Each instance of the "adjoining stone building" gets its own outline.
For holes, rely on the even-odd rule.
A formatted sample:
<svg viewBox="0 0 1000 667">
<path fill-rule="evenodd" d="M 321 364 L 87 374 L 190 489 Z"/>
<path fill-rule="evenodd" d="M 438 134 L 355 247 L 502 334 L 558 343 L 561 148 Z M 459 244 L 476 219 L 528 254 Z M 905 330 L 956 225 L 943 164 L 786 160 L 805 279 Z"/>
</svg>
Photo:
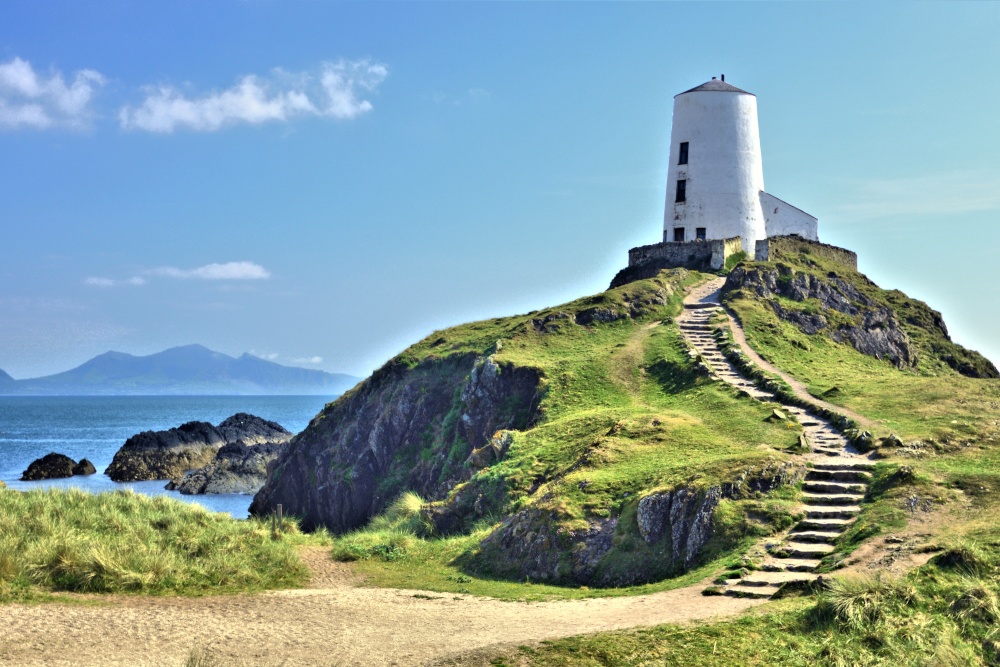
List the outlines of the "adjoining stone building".
<svg viewBox="0 0 1000 667">
<path fill-rule="evenodd" d="M 788 237 L 819 243 L 817 218 L 764 191 L 763 171 L 755 95 L 727 83 L 723 75 L 675 96 L 674 101 L 662 242 L 629 250 L 629 267 L 616 277 L 616 283 L 627 274 L 634 280 L 654 275 L 662 268 L 684 267 L 712 270 L 722 269 L 729 257 L 743 251 L 749 259 L 765 260 L 768 254 L 769 238 Z M 840 255 L 848 262 L 853 253 L 844 250 Z"/>
</svg>

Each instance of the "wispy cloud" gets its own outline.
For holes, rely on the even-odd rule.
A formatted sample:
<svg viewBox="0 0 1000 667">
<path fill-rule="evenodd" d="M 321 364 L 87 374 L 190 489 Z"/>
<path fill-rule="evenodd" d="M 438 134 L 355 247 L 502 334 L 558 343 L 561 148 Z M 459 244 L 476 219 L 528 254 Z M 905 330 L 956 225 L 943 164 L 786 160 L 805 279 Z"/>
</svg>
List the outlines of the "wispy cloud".
<svg viewBox="0 0 1000 667">
<path fill-rule="evenodd" d="M 137 107 L 127 106 L 120 109 L 119 118 L 122 128 L 162 133 L 170 133 L 178 129 L 213 131 L 236 124 L 256 124 L 287 121 L 299 116 L 314 116 L 338 119 L 351 119 L 372 110 L 372 103 L 363 96 L 375 90 L 388 75 L 386 66 L 366 60 L 341 60 L 323 64 L 317 71 L 297 73 L 276 69 L 267 76 L 246 75 L 230 88 L 201 95 L 190 96 L 172 86 L 148 87 L 146 99 Z"/>
<path fill-rule="evenodd" d="M 310 357 L 302 357 L 290 359 L 291 363 L 298 364 L 305 364 L 314 365 L 323 363 L 323 357 L 319 356 L 314 356 Z"/>
<path fill-rule="evenodd" d="M 51 71 L 46 75 L 37 73 L 29 61 L 16 57 L 10 61 L 0 64 L 0 128 L 18 129 L 26 127 L 40 129 L 58 126 L 71 127 L 84 127 L 89 124 L 92 114 L 90 105 L 97 89 L 105 83 L 104 77 L 98 72 L 88 69 L 77 71 L 68 84 L 59 71 Z"/>
<path fill-rule="evenodd" d="M 123 285 L 134 286 L 142 286 L 146 284 L 146 279 L 139 276 L 134 276 L 123 280 L 119 280 L 103 277 L 87 277 L 84 281 L 85 285 L 94 287 L 107 288 Z"/>
<path fill-rule="evenodd" d="M 174 267 L 160 267 L 149 271 L 149 275 L 155 275 L 181 279 L 222 280 L 258 280 L 270 278 L 271 273 L 261 265 L 247 261 L 238 262 L 214 263 L 191 269 L 182 269 Z"/>
<path fill-rule="evenodd" d="M 859 221 L 901 215 L 938 215 L 1000 210 L 1000 172 L 981 170 L 977 171 L 968 170 L 896 179 L 878 179 L 846 187 L 850 195 L 845 203 L 835 210 L 846 220 Z"/>
</svg>

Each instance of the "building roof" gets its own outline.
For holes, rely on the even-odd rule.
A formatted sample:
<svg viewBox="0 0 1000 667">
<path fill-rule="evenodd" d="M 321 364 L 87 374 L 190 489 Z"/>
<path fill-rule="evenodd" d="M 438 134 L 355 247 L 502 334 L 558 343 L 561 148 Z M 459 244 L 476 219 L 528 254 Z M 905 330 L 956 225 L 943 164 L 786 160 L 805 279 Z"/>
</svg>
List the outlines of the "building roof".
<svg viewBox="0 0 1000 667">
<path fill-rule="evenodd" d="M 729 92 L 752 95 L 753 94 L 738 88 L 729 84 L 724 81 L 713 78 L 713 79 L 696 87 L 678 94 L 679 95 L 695 92 Z"/>
</svg>

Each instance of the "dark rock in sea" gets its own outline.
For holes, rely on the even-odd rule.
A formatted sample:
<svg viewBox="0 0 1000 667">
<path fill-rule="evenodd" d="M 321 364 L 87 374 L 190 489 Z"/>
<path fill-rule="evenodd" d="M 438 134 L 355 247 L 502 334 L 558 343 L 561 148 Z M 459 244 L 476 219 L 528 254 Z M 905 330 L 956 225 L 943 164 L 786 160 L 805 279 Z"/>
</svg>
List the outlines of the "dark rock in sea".
<svg viewBox="0 0 1000 667">
<path fill-rule="evenodd" d="M 96 469 L 92 462 L 85 458 L 82 458 L 79 462 L 73 469 L 73 476 L 79 475 L 84 476 L 91 475 L 96 473 Z"/>
<path fill-rule="evenodd" d="M 292 434 L 278 424 L 244 413 L 238 413 L 222 422 L 218 428 L 207 422 L 189 422 L 178 427 L 163 431 L 144 431 L 129 438 L 116 454 L 106 473 L 112 480 L 120 482 L 181 478 L 185 472 L 210 465 L 215 459 L 217 452 L 227 443 L 239 441 L 246 443 L 287 442 Z"/>
<path fill-rule="evenodd" d="M 219 424 L 218 429 L 227 443 L 241 442 L 245 445 L 254 445 L 272 443 L 284 443 L 291 439 L 292 434 L 279 424 L 247 413 L 237 413 Z"/>
<path fill-rule="evenodd" d="M 73 476 L 74 470 L 77 465 L 75 461 L 67 456 L 57 453 L 49 453 L 41 458 L 34 460 L 22 474 L 21 481 L 34 481 L 51 479 L 66 478 Z"/>
<path fill-rule="evenodd" d="M 254 494 L 264 485 L 268 464 L 276 459 L 281 450 L 285 447 L 286 442 L 266 442 L 249 446 L 240 440 L 226 445 L 219 450 L 213 463 L 201 468 L 187 472 L 183 477 L 172 481 L 165 486 L 169 490 L 176 490 L 185 495 L 206 494 Z"/>
</svg>

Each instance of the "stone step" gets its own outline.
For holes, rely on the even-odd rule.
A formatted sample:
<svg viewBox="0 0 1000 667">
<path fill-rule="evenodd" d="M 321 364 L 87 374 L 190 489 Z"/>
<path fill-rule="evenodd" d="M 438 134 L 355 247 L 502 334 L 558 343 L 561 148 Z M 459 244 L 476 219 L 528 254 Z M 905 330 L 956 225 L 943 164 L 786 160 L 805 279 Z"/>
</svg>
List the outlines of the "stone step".
<svg viewBox="0 0 1000 667">
<path fill-rule="evenodd" d="M 809 506 L 805 507 L 807 520 L 849 519 L 855 518 L 860 512 L 860 506 L 848 505 L 844 506 Z"/>
<path fill-rule="evenodd" d="M 824 544 L 800 542 L 790 540 L 779 547 L 788 558 L 821 558 L 834 551 L 834 547 L 829 544 Z"/>
<path fill-rule="evenodd" d="M 803 482 L 802 489 L 804 492 L 820 494 L 843 494 L 847 493 L 856 494 L 864 494 L 867 489 L 866 485 L 862 484 L 855 484 L 843 482 L 827 481 L 807 481 Z"/>
<path fill-rule="evenodd" d="M 695 303 L 688 303 L 684 304 L 684 308 L 688 310 L 709 310 L 714 309 L 716 310 L 721 309 L 721 303 L 717 302 L 697 302 Z"/>
<path fill-rule="evenodd" d="M 875 465 L 869 462 L 862 460 L 857 460 L 845 459 L 842 463 L 834 464 L 817 464 L 813 466 L 813 470 L 849 470 L 870 471 L 874 470 Z"/>
<path fill-rule="evenodd" d="M 794 540 L 795 542 L 817 544 L 833 544 L 843 533 L 838 530 L 833 531 L 825 530 L 798 530 L 794 529 L 789 534 L 789 540 Z"/>
<path fill-rule="evenodd" d="M 854 483 L 866 483 L 870 481 L 871 475 L 864 471 L 851 469 L 825 470 L 812 469 L 808 471 L 805 480 L 808 481 L 834 481 Z"/>
<path fill-rule="evenodd" d="M 825 518 L 808 518 L 802 520 L 794 526 L 793 530 L 812 531 L 842 531 L 853 522 L 853 518 L 847 518 L 833 517 Z"/>
<path fill-rule="evenodd" d="M 790 582 L 810 582 L 816 580 L 820 575 L 810 572 L 786 571 L 758 571 L 752 572 L 740 580 L 732 580 L 740 582 L 738 585 L 762 587 L 766 586 L 777 587 Z"/>
<path fill-rule="evenodd" d="M 818 494 L 807 492 L 802 493 L 802 501 L 808 505 L 831 505 L 835 506 L 842 505 L 857 505 L 864 499 L 864 495 L 860 494 Z"/>
<path fill-rule="evenodd" d="M 767 560 L 762 564 L 761 569 L 765 571 L 774 572 L 812 572 L 820 563 L 820 558 L 772 558 Z"/>
<path fill-rule="evenodd" d="M 776 592 L 777 588 L 765 588 L 737 585 L 726 586 L 723 593 L 728 596 L 735 597 L 752 598 L 765 599 L 769 598 Z"/>
</svg>

